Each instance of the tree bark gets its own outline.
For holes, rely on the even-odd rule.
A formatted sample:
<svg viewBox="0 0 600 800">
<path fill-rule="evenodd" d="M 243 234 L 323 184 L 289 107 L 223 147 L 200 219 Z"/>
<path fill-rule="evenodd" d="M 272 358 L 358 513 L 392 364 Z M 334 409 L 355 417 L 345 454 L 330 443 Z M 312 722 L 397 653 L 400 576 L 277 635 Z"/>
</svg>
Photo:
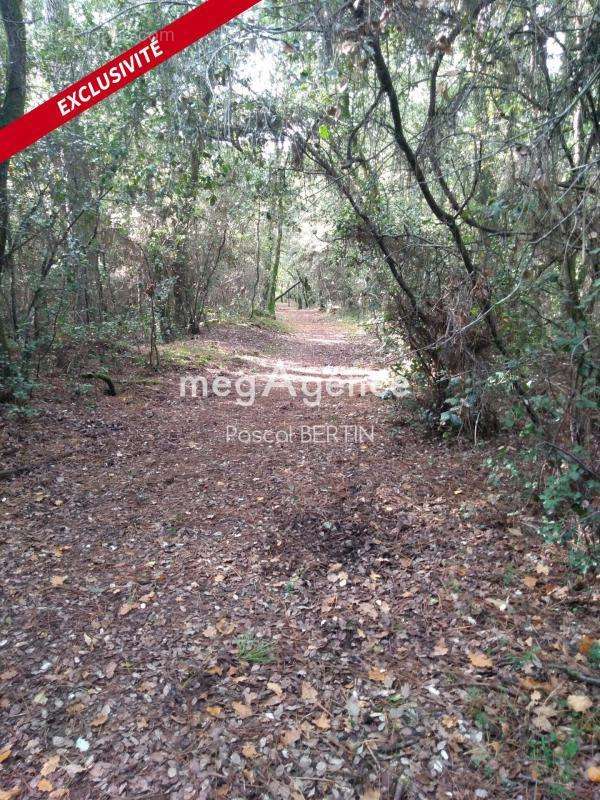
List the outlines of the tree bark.
<svg viewBox="0 0 600 800">
<path fill-rule="evenodd" d="M 26 31 L 23 19 L 22 0 L 0 0 L 0 12 L 6 36 L 8 53 L 4 99 L 0 112 L 0 129 L 24 114 L 26 90 Z M 9 224 L 10 202 L 8 182 L 9 164 L 8 160 L 0 164 L 0 281 L 7 263 L 7 247 L 9 232 Z M 4 367 L 0 366 L 0 373 L 6 374 L 11 357 L 11 351 L 7 332 L 0 317 L 0 360 L 5 361 Z"/>
</svg>

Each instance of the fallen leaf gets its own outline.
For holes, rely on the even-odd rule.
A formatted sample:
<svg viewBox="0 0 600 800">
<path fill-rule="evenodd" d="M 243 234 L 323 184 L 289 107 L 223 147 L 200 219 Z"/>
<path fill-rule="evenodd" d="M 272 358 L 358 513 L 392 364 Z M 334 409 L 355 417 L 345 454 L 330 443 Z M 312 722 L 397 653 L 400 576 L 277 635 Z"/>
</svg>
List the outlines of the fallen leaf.
<svg viewBox="0 0 600 800">
<path fill-rule="evenodd" d="M 267 684 L 267 688 L 268 688 L 276 694 L 276 695 L 281 696 L 283 695 L 283 691 L 282 687 L 278 683 L 272 682 L 268 682 Z"/>
<path fill-rule="evenodd" d="M 40 691 L 39 693 L 35 695 L 33 699 L 33 703 L 40 705 L 44 705 L 47 703 L 48 699 L 46 695 L 43 691 Z"/>
<path fill-rule="evenodd" d="M 590 650 L 595 644 L 596 640 L 591 637 L 587 635 L 584 635 L 581 640 L 578 647 L 579 653 L 587 656 Z"/>
<path fill-rule="evenodd" d="M 507 610 L 508 606 L 508 602 L 495 598 L 486 598 L 487 602 L 494 606 L 499 610 L 503 612 Z"/>
<path fill-rule="evenodd" d="M 593 705 L 592 700 L 587 695 L 581 694 L 570 694 L 567 699 L 567 704 L 570 709 L 578 713 L 583 713 L 590 709 Z"/>
<path fill-rule="evenodd" d="M 537 584 L 537 578 L 536 578 L 532 576 L 526 576 L 523 578 L 523 582 L 528 588 L 533 589 Z"/>
<path fill-rule="evenodd" d="M 321 605 L 321 613 L 325 614 L 329 612 L 335 605 L 337 601 L 337 594 L 329 596 L 324 599 Z"/>
<path fill-rule="evenodd" d="M 41 777 L 45 777 L 53 773 L 58 767 L 60 760 L 60 755 L 55 755 L 47 760 L 43 765 L 40 773 Z"/>
<path fill-rule="evenodd" d="M 85 739 L 81 737 L 79 738 L 78 738 L 75 744 L 76 748 L 82 752 L 86 752 L 88 751 L 90 747 L 90 743 Z"/>
<path fill-rule="evenodd" d="M 395 679 L 393 675 L 385 670 L 380 668 L 376 666 L 370 668 L 368 675 L 369 679 L 373 681 L 382 683 L 386 688 L 390 688 L 394 682 Z"/>
<path fill-rule="evenodd" d="M 222 713 L 223 709 L 219 706 L 209 706 L 207 707 L 206 708 L 206 712 L 210 715 L 214 717 L 219 717 Z"/>
<path fill-rule="evenodd" d="M 9 669 L 0 674 L 0 680 L 4 682 L 4 681 L 8 681 L 11 680 L 18 675 L 18 673 L 16 669 Z"/>
<path fill-rule="evenodd" d="M 210 625 L 203 631 L 203 636 L 206 638 L 213 639 L 217 637 L 218 633 L 217 629 L 214 626 Z"/>
<path fill-rule="evenodd" d="M 600 766 L 591 766 L 586 770 L 586 775 L 588 780 L 593 783 L 600 783 Z"/>
<path fill-rule="evenodd" d="M 219 632 L 224 635 L 227 636 L 231 635 L 235 630 L 235 625 L 225 618 L 222 618 L 217 624 L 216 626 Z"/>
<path fill-rule="evenodd" d="M 553 688 L 551 683 L 537 680 L 528 676 L 519 677 L 519 681 L 521 685 L 528 689 L 541 689 L 549 693 Z"/>
<path fill-rule="evenodd" d="M 64 787 L 55 790 L 51 792 L 49 796 L 50 800 L 61 800 L 70 796 L 70 790 Z"/>
<path fill-rule="evenodd" d="M 300 729 L 294 728 L 284 732 L 281 737 L 281 741 L 284 746 L 292 745 L 301 738 L 302 734 Z"/>
<path fill-rule="evenodd" d="M 8 747 L 3 749 L 0 752 L 0 763 L 1 763 L 7 760 L 11 755 L 11 748 Z"/>
<path fill-rule="evenodd" d="M 67 578 L 67 576 L 53 576 L 50 581 L 52 587 L 57 588 L 64 586 L 64 584 Z"/>
<path fill-rule="evenodd" d="M 449 651 L 447 645 L 442 637 L 437 643 L 434 648 L 432 652 L 432 656 L 437 657 L 441 657 L 447 655 Z"/>
<path fill-rule="evenodd" d="M 317 702 L 318 694 L 315 688 L 308 682 L 304 681 L 302 684 L 301 692 L 301 696 L 303 700 L 314 703 Z"/>
<path fill-rule="evenodd" d="M 536 566 L 536 571 L 537 573 L 542 575 L 547 576 L 549 575 L 549 567 L 546 565 L 542 563 L 538 563 Z"/>
<path fill-rule="evenodd" d="M 313 721 L 313 724 L 317 727 L 322 730 L 329 730 L 331 726 L 329 718 L 324 712 L 320 717 Z"/>
<path fill-rule="evenodd" d="M 108 679 L 112 679 L 116 671 L 117 667 L 117 662 L 112 661 L 108 663 L 105 668 L 105 675 Z"/>
<path fill-rule="evenodd" d="M 282 701 L 282 696 L 275 694 L 273 694 L 262 703 L 262 707 L 267 708 L 275 705 L 279 705 Z"/>
<path fill-rule="evenodd" d="M 472 652 L 468 652 L 467 654 L 472 665 L 476 667 L 481 669 L 488 668 L 492 668 L 493 664 L 492 660 L 485 654 L 479 651 Z"/>
<path fill-rule="evenodd" d="M 233 701 L 232 706 L 236 713 L 242 720 L 254 715 L 251 706 L 238 702 Z"/>
<path fill-rule="evenodd" d="M 252 744 L 247 744 L 242 747 L 242 753 L 244 757 L 250 759 L 256 759 L 259 755 L 254 745 Z"/>
<path fill-rule="evenodd" d="M 120 608 L 118 614 L 119 612 L 119 616 L 124 616 L 128 614 L 136 607 L 134 603 L 124 603 Z"/>
<path fill-rule="evenodd" d="M 380 800 L 381 796 L 380 791 L 374 788 L 367 788 L 361 796 L 361 800 Z"/>
<path fill-rule="evenodd" d="M 108 720 L 108 715 L 105 713 L 103 713 L 91 720 L 91 726 L 95 728 L 103 726 Z"/>
<path fill-rule="evenodd" d="M 553 726 L 551 718 L 557 715 L 557 711 L 554 707 L 546 705 L 544 706 L 537 707 L 532 718 L 532 722 L 535 727 L 545 732 L 552 732 Z"/>
<path fill-rule="evenodd" d="M 0 800 L 12 800 L 18 796 L 21 792 L 21 788 L 20 785 L 15 785 L 12 789 L 8 790 L 0 790 Z"/>
<path fill-rule="evenodd" d="M 37 785 L 38 790 L 45 793 L 49 793 L 53 791 L 54 787 L 52 783 L 44 778 L 39 781 Z"/>
<path fill-rule="evenodd" d="M 86 767 L 76 764 L 69 764 L 64 767 L 64 771 L 66 772 L 68 776 L 72 778 L 81 773 L 86 771 Z"/>
<path fill-rule="evenodd" d="M 360 611 L 365 615 L 369 617 L 373 621 L 377 621 L 379 614 L 378 610 L 372 603 L 361 603 L 359 607 Z"/>
</svg>

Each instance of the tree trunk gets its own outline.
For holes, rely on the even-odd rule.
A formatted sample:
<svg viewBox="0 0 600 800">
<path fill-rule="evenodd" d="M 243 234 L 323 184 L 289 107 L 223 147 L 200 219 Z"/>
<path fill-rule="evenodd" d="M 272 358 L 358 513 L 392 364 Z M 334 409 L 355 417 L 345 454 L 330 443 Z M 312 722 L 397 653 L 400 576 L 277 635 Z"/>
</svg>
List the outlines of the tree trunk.
<svg viewBox="0 0 600 800">
<path fill-rule="evenodd" d="M 6 68 L 6 79 L 4 100 L 0 112 L 0 128 L 5 126 L 24 114 L 26 87 L 26 31 L 23 18 L 22 0 L 0 0 L 0 12 L 7 40 L 8 57 Z M 0 281 L 8 260 L 7 246 L 9 233 L 10 200 L 8 183 L 9 161 L 5 161 L 0 166 Z M 0 319 L 0 374 L 8 375 L 10 369 L 11 349 L 4 323 Z"/>
<path fill-rule="evenodd" d="M 283 213 L 284 209 L 283 194 L 280 194 L 278 201 L 278 225 L 276 242 L 272 262 L 268 285 L 267 295 L 266 310 L 269 315 L 275 317 L 275 301 L 281 260 L 281 256 L 283 233 Z"/>
</svg>

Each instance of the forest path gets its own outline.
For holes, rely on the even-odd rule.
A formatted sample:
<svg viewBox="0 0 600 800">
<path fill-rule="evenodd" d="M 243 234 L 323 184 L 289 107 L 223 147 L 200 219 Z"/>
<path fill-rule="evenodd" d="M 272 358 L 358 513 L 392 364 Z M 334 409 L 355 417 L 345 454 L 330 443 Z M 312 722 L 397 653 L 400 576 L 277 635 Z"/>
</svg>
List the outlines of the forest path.
<svg viewBox="0 0 600 800">
<path fill-rule="evenodd" d="M 281 387 L 245 409 L 234 398 L 181 399 L 180 378 L 199 367 L 211 379 L 257 374 L 259 389 L 280 363 L 301 382 L 301 376 L 373 377 L 378 359 L 373 341 L 316 311 L 281 310 L 279 315 L 291 332 L 220 325 L 178 349 L 183 365 L 160 378 L 132 376 L 119 398 L 97 397 L 93 409 L 74 399 L 48 400 L 38 421 L 10 435 L 11 447 L 29 447 L 28 460 L 46 465 L 1 487 L 1 562 L 4 608 L 0 633 L 1 744 L 11 749 L 0 771 L 0 789 L 21 784 L 22 796 L 36 798 L 52 789 L 69 791 L 70 798 L 330 798 L 475 797 L 515 797 L 514 788 L 531 797 L 522 731 L 528 694 L 520 695 L 514 663 L 531 664 L 532 643 L 547 653 L 586 633 L 591 622 L 548 596 L 545 584 L 561 582 L 503 512 L 468 451 L 431 439 L 399 417 L 392 426 L 390 406 L 376 397 L 325 396 L 316 408 Z M 328 441 L 301 441 L 301 426 L 329 426 L 338 433 Z M 227 434 L 228 426 L 261 435 L 259 445 Z M 290 440 L 264 442 L 264 430 L 289 432 Z M 220 366 L 205 366 L 206 352 L 219 353 Z"/>
</svg>

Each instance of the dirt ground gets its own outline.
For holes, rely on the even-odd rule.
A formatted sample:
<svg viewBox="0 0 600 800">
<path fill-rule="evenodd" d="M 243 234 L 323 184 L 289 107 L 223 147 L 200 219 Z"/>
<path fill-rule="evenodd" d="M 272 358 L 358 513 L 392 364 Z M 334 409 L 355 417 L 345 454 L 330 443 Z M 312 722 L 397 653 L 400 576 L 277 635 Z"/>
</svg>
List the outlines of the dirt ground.
<svg viewBox="0 0 600 800">
<path fill-rule="evenodd" d="M 546 547 L 527 525 L 527 512 L 509 516 L 517 503 L 487 483 L 482 453 L 429 436 L 405 411 L 375 395 L 324 397 L 320 407 L 306 406 L 300 390 L 303 379 L 340 377 L 345 381 L 373 378 L 380 360 L 376 341 L 318 312 L 280 309 L 287 331 L 219 325 L 186 345 L 185 359 L 157 377 L 125 376 L 117 396 L 40 398 L 40 416 L 27 423 L 1 422 L 1 469 L 28 468 L 0 484 L 0 798 L 294 798 L 400 799 L 405 798 L 594 798 L 593 767 L 600 767 L 598 699 L 600 673 L 585 656 L 598 632 L 596 595 L 573 587 L 563 553 Z M 234 397 L 180 398 L 180 377 L 196 372 L 208 379 L 255 375 L 263 390 L 274 368 L 292 374 L 296 397 L 285 385 L 245 408 Z M 206 352 L 220 356 L 207 364 Z"/>
</svg>

